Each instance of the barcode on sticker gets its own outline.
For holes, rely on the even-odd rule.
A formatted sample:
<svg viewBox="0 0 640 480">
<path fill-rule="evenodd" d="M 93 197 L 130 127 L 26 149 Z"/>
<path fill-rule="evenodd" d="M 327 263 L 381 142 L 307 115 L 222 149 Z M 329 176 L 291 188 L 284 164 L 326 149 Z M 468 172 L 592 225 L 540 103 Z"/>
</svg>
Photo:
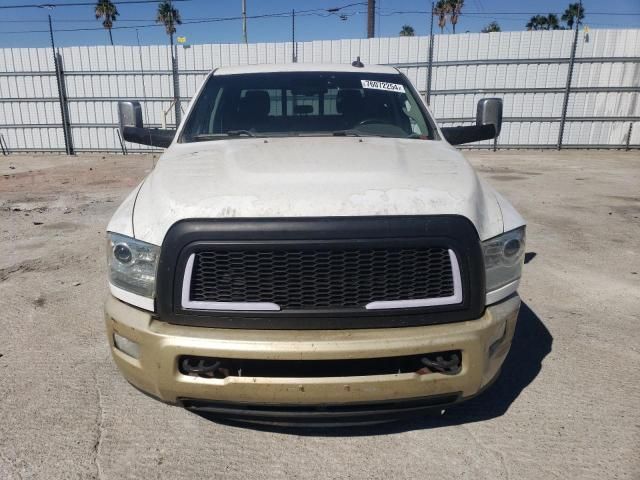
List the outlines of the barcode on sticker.
<svg viewBox="0 0 640 480">
<path fill-rule="evenodd" d="M 399 84 L 384 82 L 369 80 L 361 80 L 362 86 L 363 88 L 390 91 L 402 93 L 406 93 L 405 92 L 403 85 Z"/>
</svg>

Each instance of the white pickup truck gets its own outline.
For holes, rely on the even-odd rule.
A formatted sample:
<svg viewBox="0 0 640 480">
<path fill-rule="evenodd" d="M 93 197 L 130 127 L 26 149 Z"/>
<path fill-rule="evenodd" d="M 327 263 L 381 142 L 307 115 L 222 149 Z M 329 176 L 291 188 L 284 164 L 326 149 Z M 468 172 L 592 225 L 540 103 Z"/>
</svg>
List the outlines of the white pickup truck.
<svg viewBox="0 0 640 480">
<path fill-rule="evenodd" d="M 207 76 L 176 131 L 144 128 L 139 102 L 119 103 L 122 136 L 128 141 L 167 148 L 153 170 L 119 207 L 108 225 L 109 296 L 104 310 L 113 359 L 131 385 L 165 402 L 229 419 L 311 425 L 359 422 L 380 422 L 460 402 L 479 393 L 495 379 L 510 348 L 520 304 L 517 291 L 524 258 L 525 228 L 523 219 L 505 199 L 479 178 L 454 144 L 493 138 L 500 132 L 502 105 L 500 99 L 483 99 L 478 104 L 476 125 L 439 129 L 417 91 L 403 74 L 389 66 L 363 66 L 359 61 L 349 65 L 268 65 L 218 68 Z"/>
</svg>

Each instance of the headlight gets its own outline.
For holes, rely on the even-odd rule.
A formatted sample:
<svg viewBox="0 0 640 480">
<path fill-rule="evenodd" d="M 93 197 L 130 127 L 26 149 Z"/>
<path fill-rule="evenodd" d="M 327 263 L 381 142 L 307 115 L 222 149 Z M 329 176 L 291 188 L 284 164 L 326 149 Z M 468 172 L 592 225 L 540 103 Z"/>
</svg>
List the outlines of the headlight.
<svg viewBox="0 0 640 480">
<path fill-rule="evenodd" d="M 501 235 L 482 242 L 486 275 L 486 290 L 489 292 L 496 290 L 520 278 L 524 261 L 525 247 L 525 226 L 508 232 Z"/>
<path fill-rule="evenodd" d="M 160 251 L 160 247 L 118 234 L 108 232 L 107 249 L 107 257 L 109 272 L 109 279 L 112 284 L 127 291 L 150 298 L 154 297 L 157 267 Z"/>
</svg>

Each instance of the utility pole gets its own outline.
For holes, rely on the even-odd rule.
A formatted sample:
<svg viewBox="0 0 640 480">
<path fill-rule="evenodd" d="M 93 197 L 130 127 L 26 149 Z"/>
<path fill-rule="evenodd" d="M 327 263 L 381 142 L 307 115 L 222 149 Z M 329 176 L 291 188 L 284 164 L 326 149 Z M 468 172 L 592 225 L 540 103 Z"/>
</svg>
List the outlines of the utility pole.
<svg viewBox="0 0 640 480">
<path fill-rule="evenodd" d="M 367 21 L 367 38 L 375 38 L 375 0 L 368 0 Z"/>
<path fill-rule="evenodd" d="M 242 0 L 242 15 L 243 25 L 242 23 L 243 29 L 243 40 L 246 45 L 248 43 L 247 32 L 247 19 L 246 4 L 246 0 Z"/>
<path fill-rule="evenodd" d="M 557 148 L 559 151 L 562 147 L 563 137 L 565 127 L 568 104 L 570 93 L 577 46 L 580 22 L 580 14 L 582 11 L 582 0 L 580 0 L 576 19 L 574 39 L 571 52 L 564 97 L 562 112 L 560 122 L 558 139 L 557 144 Z"/>
<path fill-rule="evenodd" d="M 297 50 L 295 38 L 295 10 L 292 10 L 292 61 L 293 63 L 297 63 Z"/>
<path fill-rule="evenodd" d="M 429 52 L 428 65 L 427 78 L 426 99 L 426 103 L 430 106 L 431 89 L 432 81 L 433 50 L 434 41 L 433 36 L 434 14 L 434 10 L 435 6 L 433 1 L 431 4 L 431 14 L 429 42 Z"/>
</svg>

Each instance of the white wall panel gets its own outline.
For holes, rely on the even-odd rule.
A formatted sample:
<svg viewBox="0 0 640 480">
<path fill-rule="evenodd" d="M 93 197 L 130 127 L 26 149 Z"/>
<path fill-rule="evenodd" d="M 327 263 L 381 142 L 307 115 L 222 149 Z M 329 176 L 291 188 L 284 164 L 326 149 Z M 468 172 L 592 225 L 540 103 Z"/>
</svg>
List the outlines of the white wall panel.
<svg viewBox="0 0 640 480">
<path fill-rule="evenodd" d="M 545 59 L 566 59 L 570 53 L 574 33 L 570 31 L 542 32 L 466 33 L 434 36 L 434 55 L 432 109 L 435 116 L 442 119 L 469 119 L 474 117 L 477 100 L 486 96 L 498 96 L 504 99 L 504 115 L 510 121 L 504 124 L 498 145 L 554 145 L 557 141 L 568 68 L 568 63 L 544 63 Z M 64 65 L 67 96 L 75 146 L 79 149 L 120 149 L 116 134 L 118 98 L 142 99 L 144 122 L 159 126 L 166 110 L 168 123 L 175 121 L 170 106 L 173 89 L 169 46 L 163 46 L 70 47 L 60 49 Z M 570 93 L 564 141 L 569 144 L 624 145 L 627 141 L 629 125 L 634 123 L 631 144 L 640 144 L 640 63 L 636 61 L 599 61 L 575 63 L 572 86 L 581 90 Z M 56 80 L 53 71 L 53 56 L 49 48 L 8 49 L 0 49 L 0 132 L 12 149 L 64 149 Z M 359 55 L 364 63 L 405 64 L 401 69 L 421 92 L 426 90 L 429 37 L 396 37 L 386 38 L 298 42 L 297 51 L 299 62 L 350 63 Z M 221 66 L 263 63 L 290 63 L 292 55 L 291 42 L 275 43 L 194 45 L 187 49 L 178 46 L 179 83 L 184 109 L 210 70 Z M 590 30 L 588 40 L 581 31 L 577 48 L 577 58 L 640 57 L 640 30 Z M 622 117 L 620 121 L 575 121 L 578 117 Z M 628 91 L 601 91 L 622 86 Z M 497 60 L 518 62 L 496 64 Z M 440 62 L 458 62 L 452 66 Z M 438 91 L 456 91 L 445 95 Z M 130 150 L 141 146 L 129 145 Z"/>
</svg>

